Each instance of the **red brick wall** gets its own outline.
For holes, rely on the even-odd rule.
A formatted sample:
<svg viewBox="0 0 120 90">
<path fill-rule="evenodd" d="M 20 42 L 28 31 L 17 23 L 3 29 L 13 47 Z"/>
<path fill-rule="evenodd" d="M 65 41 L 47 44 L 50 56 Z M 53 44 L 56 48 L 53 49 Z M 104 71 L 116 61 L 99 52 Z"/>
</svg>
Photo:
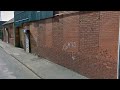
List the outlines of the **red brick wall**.
<svg viewBox="0 0 120 90">
<path fill-rule="evenodd" d="M 105 75 L 106 77 L 115 78 L 117 77 L 114 75 L 117 75 L 117 57 L 118 45 L 118 41 L 119 25 L 119 17 L 120 13 L 119 12 L 107 11 L 109 12 L 104 13 L 106 12 L 101 12 L 100 17 L 101 15 L 100 27 L 101 25 L 100 29 L 99 42 L 99 55 L 98 57 L 100 61 L 98 64 L 99 65 L 100 65 L 105 69 L 102 69 L 100 70 L 102 75 Z"/>
<path fill-rule="evenodd" d="M 13 24 L 10 24 L 9 29 L 9 43 L 12 45 L 14 45 L 14 29 Z"/>
<path fill-rule="evenodd" d="M 54 62 L 71 69 L 79 73 L 88 77 L 89 78 L 117 78 L 117 54 L 118 28 L 119 30 L 118 23 L 118 19 L 119 12 L 115 11 L 103 11 L 99 12 L 79 12 L 68 14 L 63 15 L 48 19 L 30 23 L 30 36 L 31 48 L 31 52 L 48 59 Z"/>
<path fill-rule="evenodd" d="M 20 46 L 20 37 L 19 32 L 19 28 L 15 28 L 15 46 L 18 47 Z"/>
<path fill-rule="evenodd" d="M 5 28 L 3 29 L 8 28 L 8 37 L 7 35 L 7 31 L 4 30 L 3 36 L 3 38 L 4 36 L 3 41 L 7 42 L 7 37 L 8 39 L 8 40 L 11 45 L 15 45 L 14 40 L 15 40 L 14 33 L 14 29 L 13 24 L 7 24 L 9 25 L 5 25 L 4 27 Z"/>
<path fill-rule="evenodd" d="M 38 50 L 37 42 L 38 36 L 36 35 L 38 35 L 37 31 L 38 33 L 38 28 L 37 23 L 31 23 L 30 26 L 30 33 L 31 31 L 30 36 L 30 41 L 31 45 L 30 43 L 32 53 L 37 54 L 37 48 Z"/>
</svg>

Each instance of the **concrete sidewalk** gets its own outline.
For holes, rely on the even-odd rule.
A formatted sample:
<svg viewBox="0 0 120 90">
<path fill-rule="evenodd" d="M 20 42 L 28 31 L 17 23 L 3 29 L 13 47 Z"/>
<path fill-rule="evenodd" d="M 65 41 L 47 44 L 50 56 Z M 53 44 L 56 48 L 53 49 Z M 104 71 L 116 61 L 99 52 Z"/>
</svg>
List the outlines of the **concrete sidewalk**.
<svg viewBox="0 0 120 90">
<path fill-rule="evenodd" d="M 9 54 L 17 60 L 24 65 L 34 73 L 40 78 L 45 79 L 87 79 L 87 78 L 73 71 L 59 65 L 45 59 L 34 55 L 30 53 L 26 53 L 23 49 L 19 48 L 17 48 L 4 42 L 3 43 L 0 39 L 0 47 L 2 47 L 6 52 L 7 53 Z"/>
</svg>

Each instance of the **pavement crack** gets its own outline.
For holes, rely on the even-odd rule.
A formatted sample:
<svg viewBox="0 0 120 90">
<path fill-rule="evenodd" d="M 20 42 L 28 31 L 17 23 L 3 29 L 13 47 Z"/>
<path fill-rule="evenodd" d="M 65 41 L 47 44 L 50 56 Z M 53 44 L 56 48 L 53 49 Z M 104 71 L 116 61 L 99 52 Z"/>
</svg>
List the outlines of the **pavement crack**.
<svg viewBox="0 0 120 90">
<path fill-rule="evenodd" d="M 15 57 L 14 55 L 10 54 L 10 55 L 23 65 L 31 71 L 38 77 L 41 79 L 44 79 L 40 76 L 30 68 L 25 64 Z"/>
<path fill-rule="evenodd" d="M 25 64 L 18 59 L 13 55 L 6 52 L 8 51 L 4 50 L 6 54 L 8 54 L 12 57 L 16 59 L 14 60 L 16 60 L 23 65 L 32 72 L 38 77 L 41 79 L 44 79 L 40 76 L 30 68 Z"/>
</svg>

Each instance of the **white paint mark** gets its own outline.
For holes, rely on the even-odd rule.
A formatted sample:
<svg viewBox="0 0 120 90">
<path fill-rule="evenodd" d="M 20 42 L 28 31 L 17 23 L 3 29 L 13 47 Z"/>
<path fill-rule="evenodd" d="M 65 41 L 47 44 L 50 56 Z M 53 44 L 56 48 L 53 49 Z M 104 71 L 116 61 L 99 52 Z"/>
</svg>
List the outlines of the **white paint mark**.
<svg viewBox="0 0 120 90">
<path fill-rule="evenodd" d="M 72 59 L 75 60 L 75 58 L 76 57 L 72 56 Z"/>
<path fill-rule="evenodd" d="M 72 48 L 76 48 L 77 47 L 76 42 L 67 42 L 69 43 L 65 43 L 63 46 L 63 49 L 61 50 L 65 50 L 65 51 Z M 72 60 L 75 60 L 74 52 L 72 52 L 72 58 L 71 56 Z"/>
<path fill-rule="evenodd" d="M 72 52 L 72 60 L 75 60 L 76 59 L 74 55 L 74 52 Z"/>
<path fill-rule="evenodd" d="M 63 50 L 66 50 L 72 48 L 76 48 L 76 42 L 67 42 L 69 43 L 65 43 L 63 46 Z"/>
</svg>

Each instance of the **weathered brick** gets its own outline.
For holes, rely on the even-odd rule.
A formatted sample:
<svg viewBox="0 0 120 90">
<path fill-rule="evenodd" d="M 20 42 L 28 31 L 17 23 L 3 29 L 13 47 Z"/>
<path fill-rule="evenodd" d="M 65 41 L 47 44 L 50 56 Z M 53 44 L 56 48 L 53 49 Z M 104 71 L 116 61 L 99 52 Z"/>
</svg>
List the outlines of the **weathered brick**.
<svg viewBox="0 0 120 90">
<path fill-rule="evenodd" d="M 120 15 L 119 11 L 100 11 L 82 12 L 66 11 L 61 11 L 58 13 L 67 13 L 60 16 L 55 16 L 55 17 L 39 21 L 33 22 L 31 22 L 30 27 L 30 35 L 31 49 L 32 53 L 34 53 L 40 56 L 48 59 L 54 62 L 64 66 L 73 70 L 79 73 L 88 77 L 89 78 L 117 78 L 117 49 L 118 43 L 119 21 L 118 23 L 119 18 L 118 16 Z"/>
<path fill-rule="evenodd" d="M 8 43 L 12 44 L 10 45 L 15 45 L 14 40 L 15 40 L 14 35 L 14 31 L 13 22 L 12 24 L 8 24 L 3 26 L 3 31 L 4 29 L 3 34 L 3 41 L 7 42 L 7 38 L 8 39 Z M 7 32 L 5 29 L 6 27 L 8 30 Z M 7 34 L 8 32 L 8 36 Z"/>
</svg>

